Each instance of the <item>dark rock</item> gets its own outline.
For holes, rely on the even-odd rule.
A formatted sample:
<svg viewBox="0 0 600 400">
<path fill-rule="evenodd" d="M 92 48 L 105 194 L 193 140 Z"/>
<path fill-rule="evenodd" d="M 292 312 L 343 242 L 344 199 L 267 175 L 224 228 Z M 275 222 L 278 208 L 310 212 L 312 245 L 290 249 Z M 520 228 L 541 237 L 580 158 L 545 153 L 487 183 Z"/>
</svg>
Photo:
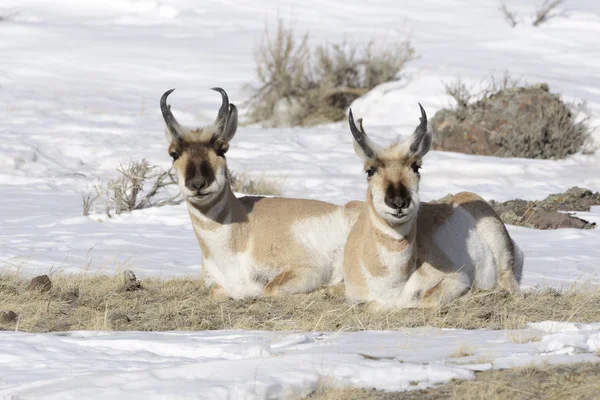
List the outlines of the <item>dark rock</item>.
<svg viewBox="0 0 600 400">
<path fill-rule="evenodd" d="M 140 289 L 141 289 L 141 282 L 137 280 L 137 279 L 134 273 L 130 270 L 126 270 L 123 274 L 124 278 L 124 284 L 121 289 L 121 291 L 134 291 Z"/>
<path fill-rule="evenodd" d="M 505 224 L 523 226 L 538 229 L 557 229 L 562 228 L 591 229 L 596 227 L 596 223 L 591 223 L 572 214 L 571 211 L 590 211 L 591 206 L 600 206 L 600 193 L 594 193 L 588 189 L 576 187 L 572 187 L 563 193 L 551 194 L 542 200 L 530 201 L 519 199 L 502 202 L 491 200 L 490 204 Z M 453 195 L 449 194 L 440 199 L 432 201 L 432 203 L 444 203 L 449 201 Z"/>
<path fill-rule="evenodd" d="M 52 326 L 49 330 L 49 332 L 62 332 L 71 330 L 72 324 L 64 322 L 65 323 L 59 323 L 55 325 Z"/>
<path fill-rule="evenodd" d="M 109 320 L 113 325 L 113 326 L 117 326 L 129 323 L 131 321 L 129 317 L 126 315 L 122 313 L 114 313 L 110 315 Z"/>
<path fill-rule="evenodd" d="M 513 200 L 501 203 L 493 201 L 489 202 L 501 218 L 505 224 L 517 225 L 539 229 L 552 229 L 565 228 L 588 229 L 594 228 L 597 225 L 584 220 L 567 212 L 570 211 L 589 211 L 591 206 L 600 205 L 600 193 L 594 193 L 587 189 L 577 187 L 573 187 L 563 193 L 549 195 L 545 199 L 537 201 Z"/>
<path fill-rule="evenodd" d="M 16 320 L 18 316 L 14 311 L 8 310 L 0 310 L 0 322 L 9 323 L 7 322 L 12 322 Z"/>
<path fill-rule="evenodd" d="M 31 291 L 49 292 L 52 287 L 52 283 L 50 279 L 47 275 L 41 275 L 33 278 L 29 283 L 26 290 Z"/>
</svg>

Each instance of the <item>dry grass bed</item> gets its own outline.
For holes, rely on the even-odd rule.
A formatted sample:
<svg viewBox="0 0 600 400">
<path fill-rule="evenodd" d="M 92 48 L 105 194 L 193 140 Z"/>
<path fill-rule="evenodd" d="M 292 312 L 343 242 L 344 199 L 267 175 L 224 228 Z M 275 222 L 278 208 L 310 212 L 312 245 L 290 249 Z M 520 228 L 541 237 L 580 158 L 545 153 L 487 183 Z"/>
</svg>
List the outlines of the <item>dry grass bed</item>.
<svg viewBox="0 0 600 400">
<path fill-rule="evenodd" d="M 563 292 L 551 289 L 528 290 L 523 296 L 514 296 L 501 292 L 474 292 L 445 307 L 438 309 L 415 309 L 371 314 L 365 306 L 350 306 L 340 297 L 330 297 L 324 289 L 311 294 L 276 298 L 218 301 L 209 300 L 201 279 L 181 278 L 162 280 L 153 278 L 141 280 L 141 287 L 123 291 L 123 277 L 118 275 L 111 276 L 90 274 L 70 275 L 56 273 L 52 277 L 52 288 L 47 292 L 26 290 L 28 281 L 12 275 L 0 275 L 0 311 L 13 311 L 17 317 L 0 317 L 0 329 L 39 332 L 73 330 L 138 330 L 149 331 L 239 329 L 347 331 L 374 330 L 390 330 L 427 325 L 437 327 L 473 329 L 516 329 L 525 327 L 528 322 L 548 320 L 567 321 L 600 321 L 600 288 L 582 285 Z"/>
<path fill-rule="evenodd" d="M 307 398 L 313 400 L 417 400 L 460 399 L 502 400 L 507 399 L 580 399 L 597 399 L 600 392 L 600 381 L 598 377 L 600 373 L 600 364 L 592 363 L 575 364 L 551 366 L 552 365 L 529 366 L 512 369 L 481 372 L 477 373 L 475 381 L 453 381 L 446 385 L 435 388 L 405 392 L 394 392 L 390 393 L 355 389 L 333 389 L 321 388 Z"/>
</svg>

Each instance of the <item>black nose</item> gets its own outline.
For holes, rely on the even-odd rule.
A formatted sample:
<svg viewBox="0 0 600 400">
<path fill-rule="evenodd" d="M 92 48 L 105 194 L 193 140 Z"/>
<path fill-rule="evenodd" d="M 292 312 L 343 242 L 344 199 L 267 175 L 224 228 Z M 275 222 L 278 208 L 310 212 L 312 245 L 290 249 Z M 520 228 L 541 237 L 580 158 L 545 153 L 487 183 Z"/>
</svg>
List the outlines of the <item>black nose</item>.
<svg viewBox="0 0 600 400">
<path fill-rule="evenodd" d="M 386 191 L 385 197 L 385 201 L 386 205 L 393 209 L 397 210 L 401 210 L 406 208 L 410 206 L 411 201 L 411 197 L 410 192 L 402 183 L 395 185 L 389 185 Z"/>
<path fill-rule="evenodd" d="M 391 208 L 397 209 L 399 210 L 407 208 L 410 204 L 411 199 L 409 198 L 411 197 L 395 197 L 391 199 L 390 200 L 388 204 Z"/>
<path fill-rule="evenodd" d="M 205 187 L 207 183 L 205 179 L 202 177 L 196 177 L 189 181 L 188 185 L 190 189 L 199 191 Z"/>
</svg>

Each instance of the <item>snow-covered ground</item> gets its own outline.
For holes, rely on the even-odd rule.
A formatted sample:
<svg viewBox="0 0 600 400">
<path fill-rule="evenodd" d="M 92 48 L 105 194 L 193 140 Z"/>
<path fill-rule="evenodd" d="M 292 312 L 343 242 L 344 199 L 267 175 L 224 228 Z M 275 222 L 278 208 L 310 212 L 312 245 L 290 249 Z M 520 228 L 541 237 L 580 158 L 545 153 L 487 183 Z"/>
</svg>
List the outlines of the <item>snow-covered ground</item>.
<svg viewBox="0 0 600 400">
<path fill-rule="evenodd" d="M 550 362 L 561 363 L 597 361 L 596 351 L 600 346 L 600 324 L 584 324 L 543 322 L 534 324 L 528 329 L 513 331 L 480 331 L 415 328 L 399 332 L 282 333 L 278 332 L 231 331 L 127 333 L 84 331 L 53 334 L 0 333 L 0 347 L 4 350 L 0 360 L 0 395 L 5 397 L 57 399 L 76 398 L 144 399 L 158 398 L 255 399 L 308 395 L 320 384 L 373 388 L 394 391 L 424 388 L 453 379 L 472 379 L 475 371 Z M 457 351 L 473 355 L 458 357 Z"/>
<path fill-rule="evenodd" d="M 559 15 L 537 29 L 524 22 L 512 29 L 504 22 L 496 0 L 357 1 L 273 0 L 258 1 L 128 0 L 81 1 L 73 0 L 0 0 L 0 44 L 0 269 L 32 274 L 53 271 L 103 270 L 110 273 L 127 266 L 141 276 L 198 275 L 201 255 L 183 205 L 140 211 L 109 220 L 81 216 L 81 192 L 90 189 L 97 180 L 112 176 L 120 163 L 143 158 L 167 168 L 169 161 L 157 99 L 167 88 L 179 88 L 169 99 L 179 119 L 190 124 L 211 122 L 221 101 L 208 87 L 224 87 L 238 105 L 248 98 L 242 86 L 254 78 L 253 49 L 263 36 L 265 20 L 273 27 L 278 15 L 296 21 L 297 30 L 310 29 L 312 42 L 349 40 L 388 42 L 410 38 L 420 57 L 409 64 L 400 81 L 383 85 L 352 105 L 356 116 L 364 118 L 365 127 L 376 140 L 385 143 L 410 133 L 418 121 L 417 101 L 423 103 L 430 116 L 451 101 L 443 92 L 443 83 L 459 77 L 475 85 L 491 73 L 507 70 L 530 82 L 543 81 L 569 101 L 588 101 L 594 127 L 600 123 L 600 3 L 583 0 L 565 0 Z M 405 332 L 326 335 L 306 334 L 305 344 L 272 333 L 114 334 L 25 335 L 1 333 L 0 389 L 8 393 L 62 395 L 61 388 L 74 391 L 106 385 L 115 390 L 153 389 L 156 396 L 189 392 L 193 388 L 228 391 L 276 394 L 288 384 L 304 390 L 314 384 L 317 375 L 330 368 L 341 382 L 393 389 L 407 384 L 402 375 L 425 377 L 422 382 L 469 375 L 466 367 L 439 365 L 452 349 L 443 346 L 449 334 L 479 344 L 500 358 L 541 357 L 539 344 L 520 345 L 499 343 L 505 332 L 433 332 L 433 343 L 421 338 L 430 336 Z M 306 129 L 265 129 L 241 126 L 227 156 L 232 170 L 279 180 L 286 196 L 322 199 L 340 204 L 364 197 L 366 183 L 346 125 L 342 123 Z M 421 189 L 425 200 L 464 190 L 476 191 L 488 199 L 539 198 L 577 185 L 600 191 L 600 152 L 559 161 L 490 158 L 432 151 L 424 161 Z M 600 271 L 600 230 L 538 231 L 513 227 L 509 230 L 526 254 L 524 285 L 566 285 L 574 281 L 595 279 Z M 404 337 L 414 338 L 410 346 L 442 346 L 415 362 L 428 363 L 426 367 L 389 360 L 365 361 L 355 354 L 394 343 L 394 357 L 405 360 Z M 525 21 L 542 0 L 506 1 Z M 600 223 L 599 207 L 581 217 Z M 596 145 L 600 144 L 600 131 L 595 132 Z"/>
</svg>

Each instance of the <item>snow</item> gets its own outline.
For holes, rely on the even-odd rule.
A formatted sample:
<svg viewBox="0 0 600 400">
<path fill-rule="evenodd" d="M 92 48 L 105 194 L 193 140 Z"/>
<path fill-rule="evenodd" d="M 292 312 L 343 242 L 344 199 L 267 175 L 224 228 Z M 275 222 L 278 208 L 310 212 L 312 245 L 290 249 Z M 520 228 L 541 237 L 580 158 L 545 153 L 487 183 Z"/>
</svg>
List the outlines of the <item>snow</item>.
<svg viewBox="0 0 600 400">
<path fill-rule="evenodd" d="M 184 205 L 137 211 L 110 219 L 97 215 L 81 217 L 81 192 L 90 190 L 99 179 L 110 178 L 121 163 L 144 158 L 165 168 L 170 164 L 157 100 L 166 89 L 178 88 L 169 99 L 178 118 L 189 125 L 212 122 L 221 99 L 207 88 L 218 85 L 226 88 L 232 101 L 242 106 L 248 95 L 242 86 L 254 79 L 253 49 L 263 36 L 265 21 L 273 28 L 278 16 L 295 20 L 298 31 L 310 29 L 312 43 L 346 39 L 365 42 L 375 37 L 380 45 L 409 37 L 420 58 L 408 64 L 399 81 L 381 85 L 351 106 L 375 140 L 385 145 L 411 132 L 418 121 L 417 101 L 422 103 L 430 116 L 450 102 L 442 86 L 458 77 L 475 86 L 492 73 L 507 71 L 529 82 L 545 81 L 567 101 L 588 101 L 593 127 L 600 123 L 600 46 L 600 2 L 572 0 L 561 5 L 560 15 L 536 29 L 525 22 L 541 1 L 506 1 L 522 22 L 512 29 L 503 21 L 497 1 L 386 0 L 377 2 L 268 0 L 264 1 L 121 0 L 87 1 L 0 0 L 0 37 L 0 269 L 29 275 L 59 271 L 102 271 L 110 274 L 128 267 L 140 277 L 199 275 L 200 255 Z M 114 397 L 174 397 L 194 394 L 214 398 L 276 397 L 290 388 L 304 394 L 316 385 L 320 375 L 339 383 L 393 390 L 424 386 L 456 377 L 470 378 L 480 356 L 491 354 L 496 368 L 545 360 L 565 362 L 594 359 L 600 327 L 554 323 L 532 326 L 531 330 L 546 332 L 541 343 L 515 344 L 506 339 L 508 332 L 417 330 L 401 332 L 337 333 L 208 332 L 188 333 L 127 333 L 75 332 L 39 335 L 0 332 L 0 395 L 32 397 L 90 397 L 102 390 Z M 278 181 L 286 196 L 326 200 L 339 204 L 364 197 L 366 184 L 359 159 L 353 154 L 350 134 L 344 122 L 311 128 L 267 129 L 242 125 L 227 156 L 232 170 Z M 427 201 L 468 189 L 492 200 L 538 199 L 576 185 L 600 191 L 600 151 L 558 161 L 490 158 L 432 151 L 423 162 L 421 197 Z M 526 254 L 523 286 L 544 285 L 563 287 L 579 281 L 595 281 L 600 271 L 600 229 L 541 231 L 509 226 L 511 234 Z M 458 361 L 447 358 L 461 343 L 475 347 L 475 356 Z M 600 206 L 578 216 L 600 224 Z M 392 356 L 381 360 L 367 360 L 357 354 Z M 600 130 L 594 131 L 595 144 L 600 146 Z"/>
<path fill-rule="evenodd" d="M 0 369 L 4 383 L 0 383 L 0 395 L 8 398 L 17 394 L 25 398 L 43 397 L 47 399 L 92 398 L 99 395 L 113 399 L 150 398 L 165 398 L 248 399 L 308 395 L 324 382 L 336 386 L 348 386 L 396 391 L 424 388 L 453 379 L 473 379 L 474 371 L 553 362 L 568 363 L 597 360 L 595 352 L 600 342 L 600 324 L 589 325 L 543 322 L 519 331 L 490 331 L 413 328 L 398 332 L 368 332 L 308 333 L 244 331 L 166 332 L 104 332 L 86 331 L 45 334 L 12 333 L 0 332 L 0 345 L 5 351 L 0 360 Z M 473 355 L 454 358 L 453 353 L 462 348 L 468 349 Z M 528 343 L 519 343 L 524 338 L 532 338 Z"/>
</svg>

